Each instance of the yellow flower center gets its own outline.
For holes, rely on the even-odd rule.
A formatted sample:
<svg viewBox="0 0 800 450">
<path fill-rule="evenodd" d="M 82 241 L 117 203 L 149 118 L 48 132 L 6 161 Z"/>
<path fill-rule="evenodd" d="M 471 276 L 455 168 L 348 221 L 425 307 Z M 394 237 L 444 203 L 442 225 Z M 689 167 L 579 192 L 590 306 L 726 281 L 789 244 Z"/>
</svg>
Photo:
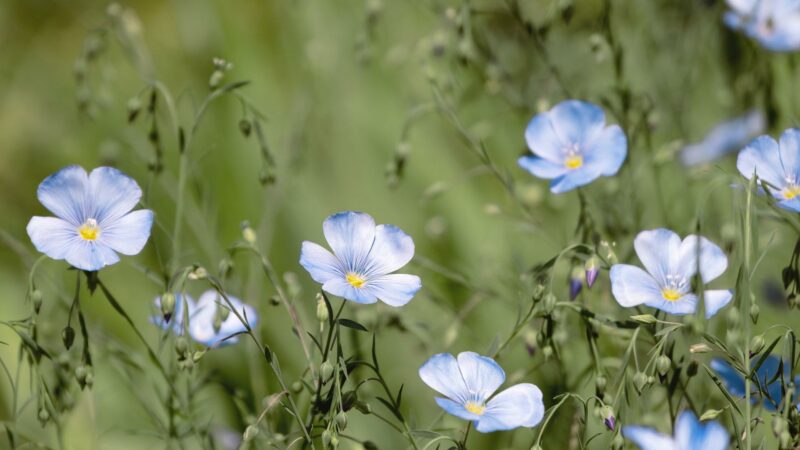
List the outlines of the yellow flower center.
<svg viewBox="0 0 800 450">
<path fill-rule="evenodd" d="M 663 298 L 669 301 L 676 301 L 680 299 L 681 298 L 681 294 L 677 290 L 669 288 L 667 288 L 662 290 L 662 294 Z"/>
<path fill-rule="evenodd" d="M 800 196 L 800 186 L 794 185 L 790 185 L 785 188 L 782 192 L 783 195 L 786 200 L 790 200 L 798 196 Z"/>
<path fill-rule="evenodd" d="M 91 218 L 87 219 L 85 223 L 79 227 L 78 231 L 80 236 L 85 240 L 93 241 L 97 239 L 100 233 L 100 230 L 97 221 Z"/>
<path fill-rule="evenodd" d="M 360 288 L 366 283 L 366 279 L 362 276 L 358 274 L 354 273 L 346 273 L 346 281 L 354 287 L 356 288 Z"/>
<path fill-rule="evenodd" d="M 577 169 L 583 165 L 583 159 L 581 155 L 572 155 L 567 157 L 564 161 L 564 165 L 569 169 Z"/>
<path fill-rule="evenodd" d="M 471 413 L 478 415 L 482 415 L 486 409 L 484 405 L 469 401 L 471 402 L 468 402 L 464 405 L 465 409 Z"/>
</svg>

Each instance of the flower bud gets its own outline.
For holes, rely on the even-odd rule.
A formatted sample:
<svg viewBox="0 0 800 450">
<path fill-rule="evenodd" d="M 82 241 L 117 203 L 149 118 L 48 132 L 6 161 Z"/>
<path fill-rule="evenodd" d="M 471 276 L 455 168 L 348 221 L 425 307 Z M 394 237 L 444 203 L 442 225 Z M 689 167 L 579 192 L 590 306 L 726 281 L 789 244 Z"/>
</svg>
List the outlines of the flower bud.
<svg viewBox="0 0 800 450">
<path fill-rule="evenodd" d="M 293 393 L 297 394 L 301 392 L 303 388 L 303 384 L 299 381 L 296 381 L 291 384 L 291 389 Z"/>
<path fill-rule="evenodd" d="M 68 325 L 62 331 L 62 340 L 65 347 L 68 351 L 70 349 L 74 341 L 75 336 L 75 332 L 73 328 Z"/>
<path fill-rule="evenodd" d="M 549 292 L 544 296 L 542 305 L 543 311 L 546 315 L 550 315 L 553 311 L 555 307 L 557 301 L 556 296 L 551 293 L 553 292 Z"/>
<path fill-rule="evenodd" d="M 667 374 L 671 367 L 671 362 L 669 358 L 665 355 L 660 355 L 656 361 L 656 368 L 658 372 L 662 377 Z"/>
<path fill-rule="evenodd" d="M 255 245 L 257 239 L 257 235 L 254 229 L 250 226 L 248 222 L 244 222 L 242 225 L 242 234 L 244 241 L 251 245 Z"/>
<path fill-rule="evenodd" d="M 50 415 L 48 411 L 43 407 L 39 409 L 38 413 L 38 417 L 39 421 L 43 424 L 49 421 L 50 417 Z"/>
<path fill-rule="evenodd" d="M 710 409 L 706 411 L 701 415 L 699 420 L 702 421 L 710 420 L 714 419 L 720 415 L 723 411 L 724 410 Z"/>
<path fill-rule="evenodd" d="M 624 440 L 621 434 L 618 434 L 613 438 L 612 443 L 612 448 L 616 450 L 621 449 L 622 449 L 624 444 Z"/>
<path fill-rule="evenodd" d="M 243 441 L 248 442 L 252 440 L 258 435 L 259 431 L 259 429 L 254 425 L 249 425 L 246 429 L 243 435 Z"/>
<path fill-rule="evenodd" d="M 182 336 L 181 336 L 176 339 L 175 345 L 175 349 L 178 354 L 181 355 L 185 354 L 188 349 L 188 343 L 186 339 Z"/>
<path fill-rule="evenodd" d="M 37 289 L 33 289 L 31 292 L 30 296 L 34 309 L 34 311 L 38 314 L 41 308 L 43 296 L 41 292 Z"/>
<path fill-rule="evenodd" d="M 786 422 L 784 418 L 780 416 L 774 416 L 772 422 L 772 431 L 777 438 L 786 428 Z"/>
<path fill-rule="evenodd" d="M 596 390 L 599 394 L 605 391 L 605 388 L 607 384 L 607 378 L 603 375 L 598 375 L 595 380 L 595 384 Z"/>
<path fill-rule="evenodd" d="M 750 342 L 750 350 L 751 356 L 759 353 L 764 348 L 765 342 L 763 334 L 757 335 L 752 338 Z"/>
<path fill-rule="evenodd" d="M 168 323 L 171 319 L 174 312 L 176 302 L 176 298 L 174 294 L 170 292 L 165 292 L 161 297 L 160 302 L 160 306 L 162 314 L 164 321 Z"/>
<path fill-rule="evenodd" d="M 542 348 L 542 353 L 545 359 L 545 360 L 549 360 L 550 358 L 553 354 L 553 350 L 552 346 L 548 345 L 547 345 Z"/>
<path fill-rule="evenodd" d="M 633 320 L 640 323 L 645 324 L 652 324 L 657 323 L 657 319 L 652 315 L 648 314 L 644 314 L 642 315 L 636 315 L 629 317 Z"/>
<path fill-rule="evenodd" d="M 576 265 L 572 270 L 569 281 L 569 292 L 570 300 L 574 300 L 578 296 L 582 289 L 583 283 L 583 271 Z"/>
<path fill-rule="evenodd" d="M 327 305 L 322 294 L 318 293 L 316 298 L 317 302 L 316 315 L 319 322 L 323 324 L 329 320 L 329 313 Z"/>
<path fill-rule="evenodd" d="M 192 361 L 196 363 L 200 361 L 204 356 L 206 354 L 206 350 L 198 350 L 193 353 L 192 357 Z"/>
<path fill-rule="evenodd" d="M 689 362 L 689 363 L 686 370 L 687 376 L 688 377 L 692 377 L 696 375 L 698 371 L 698 365 L 697 361 L 693 360 Z"/>
<path fill-rule="evenodd" d="M 544 285 L 540 283 L 537 283 L 533 290 L 532 297 L 535 303 L 542 299 L 546 289 Z"/>
<path fill-rule="evenodd" d="M 640 371 L 634 375 L 633 381 L 635 388 L 640 395 L 646 386 L 648 382 L 648 378 L 646 374 Z"/>
<path fill-rule="evenodd" d="M 190 280 L 199 280 L 207 278 L 208 274 L 207 270 L 203 267 L 201 266 L 197 266 L 192 271 L 188 273 L 187 278 Z"/>
<path fill-rule="evenodd" d="M 324 361 L 320 366 L 320 372 L 321 378 L 323 382 L 328 379 L 332 375 L 333 371 L 333 367 L 331 363 L 327 361 Z"/>
<path fill-rule="evenodd" d="M 128 122 L 131 123 L 135 121 L 140 111 L 142 106 L 141 101 L 138 97 L 132 97 L 127 103 Z"/>
<path fill-rule="evenodd" d="M 355 408 L 361 413 L 366 415 L 372 413 L 372 409 L 369 403 L 364 402 L 364 401 L 359 400 L 355 402 Z"/>
<path fill-rule="evenodd" d="M 246 119 L 241 119 L 239 122 L 239 129 L 241 133 L 244 137 L 249 137 L 251 133 L 252 129 L 252 125 L 250 121 Z"/>
<path fill-rule="evenodd" d="M 594 284 L 596 280 L 599 273 L 599 268 L 598 259 L 594 254 L 585 262 L 584 269 L 585 273 L 585 277 L 588 288 L 591 288 Z"/>
<path fill-rule="evenodd" d="M 738 326 L 740 321 L 740 313 L 737 307 L 731 306 L 728 310 L 726 316 L 727 323 L 730 328 L 734 328 Z"/>
<path fill-rule="evenodd" d="M 321 436 L 322 444 L 323 442 L 323 447 L 326 448 L 330 446 L 331 443 L 332 433 L 327 429 L 322 432 Z"/>
<path fill-rule="evenodd" d="M 790 443 L 791 445 L 792 439 L 791 435 L 788 431 L 784 430 L 780 435 L 779 437 L 781 448 L 790 448 Z"/>
<path fill-rule="evenodd" d="M 337 435 L 336 434 L 332 434 L 330 441 L 330 444 L 331 448 L 335 449 L 337 448 L 339 444 L 339 440 Z"/>
<path fill-rule="evenodd" d="M 613 409 L 610 405 L 605 405 L 600 409 L 601 416 L 606 427 L 611 431 L 615 430 L 616 421 Z"/>
<path fill-rule="evenodd" d="M 614 244 L 606 241 L 600 241 L 600 249 L 605 253 L 605 259 L 608 263 L 612 265 L 618 263 L 618 258 L 613 250 Z"/>
<path fill-rule="evenodd" d="M 750 308 L 749 314 L 753 324 L 757 323 L 760 311 L 760 307 L 756 304 L 752 304 Z"/>
<path fill-rule="evenodd" d="M 704 343 L 698 343 L 690 346 L 689 351 L 690 349 L 690 353 L 696 354 L 707 353 L 712 351 L 711 347 Z"/>
<path fill-rule="evenodd" d="M 225 276 L 230 273 L 233 267 L 234 266 L 233 261 L 226 257 L 222 259 L 218 265 L 218 271 L 220 275 L 224 277 Z"/>
<path fill-rule="evenodd" d="M 346 413 L 343 411 L 341 411 L 336 415 L 335 419 L 338 430 L 340 431 L 344 430 L 347 426 L 348 421 Z"/>
</svg>

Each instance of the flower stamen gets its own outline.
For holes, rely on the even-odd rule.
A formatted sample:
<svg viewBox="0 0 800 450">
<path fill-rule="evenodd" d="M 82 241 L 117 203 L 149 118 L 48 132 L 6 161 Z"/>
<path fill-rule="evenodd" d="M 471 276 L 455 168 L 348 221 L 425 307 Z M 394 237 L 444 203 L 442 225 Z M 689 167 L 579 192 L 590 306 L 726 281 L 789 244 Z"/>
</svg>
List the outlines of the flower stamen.
<svg viewBox="0 0 800 450">
<path fill-rule="evenodd" d="M 681 294 L 678 290 L 670 288 L 666 288 L 662 290 L 662 295 L 665 300 L 670 301 L 676 301 L 680 299 L 681 295 Z"/>
<path fill-rule="evenodd" d="M 100 231 L 97 221 L 92 218 L 88 218 L 86 222 L 79 227 L 78 232 L 82 239 L 90 241 L 94 241 L 99 237 Z"/>
<path fill-rule="evenodd" d="M 800 196 L 800 186 L 792 184 L 790 184 L 782 190 L 782 194 L 785 200 L 789 200 L 793 199 L 798 196 Z"/>
<path fill-rule="evenodd" d="M 346 281 L 354 287 L 357 288 L 361 288 L 366 283 L 366 279 L 362 276 L 358 274 L 350 272 L 346 274 Z"/>
<path fill-rule="evenodd" d="M 583 159 L 581 155 L 575 154 L 576 155 L 571 155 L 565 158 L 564 163 L 565 167 L 571 170 L 577 169 L 583 165 Z"/>
<path fill-rule="evenodd" d="M 465 409 L 471 413 L 478 415 L 482 415 L 485 411 L 486 408 L 485 405 L 476 402 L 468 401 L 464 406 Z"/>
</svg>

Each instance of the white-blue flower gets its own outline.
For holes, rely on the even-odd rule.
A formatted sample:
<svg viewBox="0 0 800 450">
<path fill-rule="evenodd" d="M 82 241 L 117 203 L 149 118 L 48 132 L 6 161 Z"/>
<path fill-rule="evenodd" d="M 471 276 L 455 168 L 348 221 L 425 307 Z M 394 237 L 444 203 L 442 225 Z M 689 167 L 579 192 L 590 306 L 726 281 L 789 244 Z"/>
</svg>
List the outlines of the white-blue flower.
<svg viewBox="0 0 800 450">
<path fill-rule="evenodd" d="M 755 139 L 738 154 L 737 168 L 744 177 L 750 179 L 754 173 L 762 180 L 769 184 L 772 195 L 778 200 L 777 204 L 788 210 L 800 212 L 800 129 L 792 128 L 783 132 L 780 138 L 780 142 L 776 142 L 772 137 L 764 135 Z"/>
<path fill-rule="evenodd" d="M 62 169 L 44 180 L 38 187 L 37 195 L 40 202 L 57 217 L 33 217 L 27 227 L 27 231 L 36 249 L 54 259 L 65 260 L 74 267 L 88 271 L 95 271 L 119 261 L 118 253 L 126 255 L 134 255 L 140 252 L 149 237 L 153 219 L 153 212 L 149 210 L 132 211 L 143 194 L 135 181 L 115 168 L 101 167 L 94 169 L 89 175 L 81 166 L 73 165 Z"/>
<path fill-rule="evenodd" d="M 391 306 L 398 307 L 407 304 L 421 287 L 421 281 L 418 276 L 392 273 L 404 266 L 412 259 L 414 252 L 414 244 L 412 238 L 394 225 L 376 225 L 373 218 L 369 215 L 361 212 L 348 211 L 335 214 L 327 218 L 323 224 L 324 235 L 333 253 L 315 243 L 304 241 L 302 245 L 300 263 L 309 273 L 315 281 L 322 284 L 322 289 L 331 294 L 359 303 L 375 303 L 378 299 Z"/>
<path fill-rule="evenodd" d="M 484 433 L 521 427 L 534 427 L 541 421 L 544 414 L 544 406 L 540 389 L 533 384 L 523 383 L 512 386 L 492 397 L 492 395 L 505 380 L 505 374 L 502 368 L 492 359 L 473 352 L 461 352 L 457 358 L 450 354 L 443 353 L 432 356 L 419 370 L 420 377 L 429 386 L 447 398 L 436 398 L 436 403 L 447 412 L 462 419 L 473 421 L 477 431 Z"/>
<path fill-rule="evenodd" d="M 674 436 L 663 434 L 652 428 L 648 427 L 632 425 L 623 427 L 622 432 L 623 436 L 630 440 L 642 450 L 725 450 L 729 448 L 729 434 L 722 425 L 715 421 L 710 421 L 703 425 L 691 411 L 683 411 L 676 421 Z"/>
<path fill-rule="evenodd" d="M 208 290 L 202 294 L 196 302 L 191 296 L 176 294 L 175 309 L 170 321 L 166 322 L 161 315 L 152 316 L 151 321 L 165 330 L 171 330 L 177 334 L 182 335 L 185 328 L 184 324 L 185 316 L 188 316 L 188 332 L 192 339 L 208 347 L 229 345 L 238 342 L 240 333 L 245 332 L 246 328 L 239 318 L 231 311 L 227 302 L 214 290 Z M 253 307 L 244 303 L 236 297 L 228 296 L 228 299 L 242 318 L 246 319 L 251 328 L 257 325 L 259 318 L 258 314 Z M 160 310 L 160 297 L 156 297 L 155 302 L 156 308 Z M 187 314 L 183 314 L 185 307 Z"/>
<path fill-rule="evenodd" d="M 627 139 L 621 128 L 617 125 L 605 126 L 605 114 L 601 108 L 591 103 L 575 100 L 567 100 L 558 104 L 548 111 L 535 116 L 528 125 L 525 134 L 527 145 L 534 155 L 520 157 L 517 164 L 538 178 L 551 179 L 551 193 L 562 193 L 590 183 L 600 176 L 610 176 L 616 174 L 624 162 L 627 152 Z"/>
<path fill-rule="evenodd" d="M 741 30 L 747 35 L 760 43 L 766 49 L 777 52 L 786 52 L 800 49 L 800 3 L 796 0 L 727 0 L 728 6 L 732 9 L 724 14 L 724 22 L 733 29 Z"/>
<path fill-rule="evenodd" d="M 613 294 L 618 303 L 625 307 L 633 307 L 643 304 L 676 315 L 693 314 L 696 309 L 698 298 L 692 291 L 692 281 L 699 268 L 702 283 L 706 284 L 717 278 L 726 270 L 728 263 L 727 258 L 721 248 L 704 237 L 689 235 L 682 242 L 678 235 L 670 230 L 664 228 L 640 232 L 634 240 L 635 252 L 647 270 L 627 264 L 617 264 L 612 266 L 610 273 Z M 731 301 L 734 293 L 730 290 L 705 290 L 703 294 L 706 318 L 710 318 Z"/>
<path fill-rule="evenodd" d="M 693 166 L 712 162 L 731 152 L 740 150 L 747 144 L 749 140 L 763 132 L 766 125 L 765 115 L 760 111 L 754 110 L 728 121 L 723 122 L 714 127 L 705 137 L 702 141 L 688 145 L 681 150 L 679 157 L 684 166 Z"/>
</svg>

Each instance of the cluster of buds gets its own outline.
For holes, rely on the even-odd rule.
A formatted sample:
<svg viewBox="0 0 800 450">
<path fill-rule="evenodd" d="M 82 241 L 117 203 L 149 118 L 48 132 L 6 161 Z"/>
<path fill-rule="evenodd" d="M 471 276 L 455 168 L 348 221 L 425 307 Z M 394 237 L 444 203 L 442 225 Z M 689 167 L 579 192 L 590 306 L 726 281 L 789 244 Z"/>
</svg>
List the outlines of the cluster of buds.
<svg viewBox="0 0 800 450">
<path fill-rule="evenodd" d="M 209 82 L 209 86 L 212 90 L 218 87 L 224 77 L 225 73 L 233 68 L 233 64 L 221 58 L 213 58 L 212 63 L 213 61 L 214 70 L 210 78 Z"/>
</svg>

